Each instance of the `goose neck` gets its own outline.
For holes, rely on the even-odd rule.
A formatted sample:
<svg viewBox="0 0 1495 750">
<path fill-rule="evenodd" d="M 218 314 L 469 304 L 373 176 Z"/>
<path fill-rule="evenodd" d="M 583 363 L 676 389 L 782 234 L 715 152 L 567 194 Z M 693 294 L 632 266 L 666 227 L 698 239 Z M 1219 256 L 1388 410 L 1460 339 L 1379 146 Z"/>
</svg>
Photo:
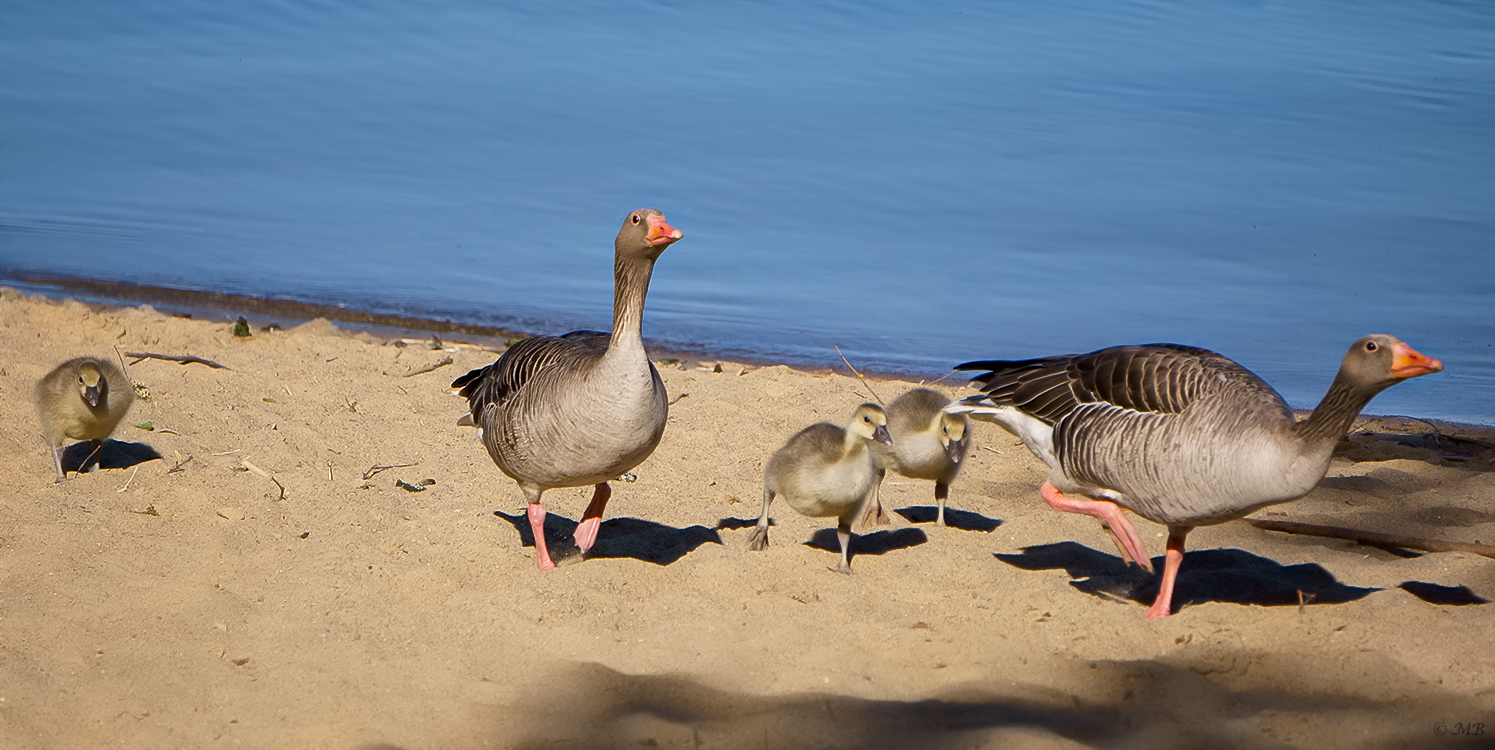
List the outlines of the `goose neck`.
<svg viewBox="0 0 1495 750">
<path fill-rule="evenodd" d="M 1354 388 L 1340 376 L 1331 385 L 1328 391 L 1309 417 L 1295 427 L 1297 435 L 1307 444 L 1333 446 L 1346 435 L 1359 413 L 1379 391 Z"/>
<path fill-rule="evenodd" d="M 615 279 L 613 325 L 610 347 L 629 346 L 642 349 L 641 331 L 643 311 L 654 264 L 653 259 L 636 257 L 618 257 L 615 262 Z"/>
</svg>

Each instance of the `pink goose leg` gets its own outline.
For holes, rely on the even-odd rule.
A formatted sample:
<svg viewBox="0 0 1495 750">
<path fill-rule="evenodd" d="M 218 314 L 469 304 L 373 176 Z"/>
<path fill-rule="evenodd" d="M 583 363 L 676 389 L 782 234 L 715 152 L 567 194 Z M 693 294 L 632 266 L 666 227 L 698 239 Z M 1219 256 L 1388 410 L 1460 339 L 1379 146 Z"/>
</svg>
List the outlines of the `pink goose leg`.
<svg viewBox="0 0 1495 750">
<path fill-rule="evenodd" d="M 1185 538 L 1193 527 L 1170 527 L 1163 575 L 1158 596 L 1146 614 L 1147 619 L 1158 619 L 1171 616 L 1171 599 L 1177 574 L 1184 554 Z"/>
<path fill-rule="evenodd" d="M 1117 546 L 1125 562 L 1134 563 L 1148 572 L 1154 571 L 1139 536 L 1118 505 L 1110 501 L 1078 499 L 1066 496 L 1046 480 L 1041 487 L 1041 495 L 1047 504 L 1059 511 L 1079 513 L 1093 516 L 1099 519 Z"/>
<path fill-rule="evenodd" d="M 528 506 L 528 517 L 532 530 L 536 552 L 537 567 L 541 570 L 548 570 L 556 567 L 548 554 L 544 531 L 544 523 L 547 513 L 544 507 L 538 502 L 531 502 Z"/>
<path fill-rule="evenodd" d="M 583 519 L 575 531 L 574 538 L 576 543 L 583 553 L 587 552 L 596 542 L 604 509 L 610 497 L 610 486 L 605 482 L 600 482 L 595 485 L 593 498 L 583 515 Z"/>
</svg>

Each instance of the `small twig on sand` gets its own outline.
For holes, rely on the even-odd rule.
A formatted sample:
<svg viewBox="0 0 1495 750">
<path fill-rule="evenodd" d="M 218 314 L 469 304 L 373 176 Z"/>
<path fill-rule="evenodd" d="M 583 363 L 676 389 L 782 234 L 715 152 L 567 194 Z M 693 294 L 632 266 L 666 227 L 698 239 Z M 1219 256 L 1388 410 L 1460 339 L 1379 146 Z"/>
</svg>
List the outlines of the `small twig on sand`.
<svg viewBox="0 0 1495 750">
<path fill-rule="evenodd" d="M 418 462 L 414 463 L 393 465 L 378 465 L 372 466 L 362 475 L 365 481 L 369 480 L 382 471 L 395 468 L 404 468 L 416 466 Z"/>
<path fill-rule="evenodd" d="M 862 381 L 877 402 L 886 406 L 886 404 L 875 391 L 871 386 L 869 381 L 851 364 L 840 350 L 838 345 L 833 345 L 844 363 L 848 366 L 858 379 Z"/>
<path fill-rule="evenodd" d="M 134 477 L 138 471 L 139 465 L 137 464 L 123 487 L 117 489 L 117 492 L 121 493 L 127 491 Z"/>
<path fill-rule="evenodd" d="M 167 473 L 175 473 L 184 471 L 184 466 L 193 460 L 193 456 L 189 455 L 184 459 L 179 459 L 176 465 L 169 469 Z"/>
<path fill-rule="evenodd" d="M 214 361 L 191 355 L 169 355 L 146 352 L 125 352 L 125 356 L 136 358 L 136 363 L 148 359 L 155 359 L 176 362 L 183 365 L 196 363 L 219 369 L 232 370 L 226 366 Z"/>
<path fill-rule="evenodd" d="M 951 369 L 951 371 L 937 379 L 930 381 L 922 381 L 918 384 L 921 386 L 938 384 L 950 378 L 955 375 L 957 371 Z"/>
<path fill-rule="evenodd" d="M 1495 546 L 1441 540 L 1410 537 L 1337 527 L 1282 521 L 1274 521 L 1242 517 L 1241 521 L 1263 529 L 1280 532 L 1350 540 L 1362 544 L 1386 546 L 1429 552 L 1467 552 L 1495 559 Z"/>
<path fill-rule="evenodd" d="M 690 395 L 688 392 L 680 393 L 676 398 L 668 402 L 668 406 L 672 406 Z"/>
<path fill-rule="evenodd" d="M 405 374 L 403 377 L 412 377 L 431 372 L 442 367 L 453 364 L 453 357 L 446 357 L 439 361 L 433 364 Z"/>
<path fill-rule="evenodd" d="M 274 483 L 279 490 L 279 496 L 278 500 L 283 501 L 287 498 L 287 491 L 284 485 L 280 482 L 275 477 L 265 470 L 252 463 L 246 459 L 241 459 L 241 463 L 245 470 L 256 474 L 268 479 Z"/>
</svg>

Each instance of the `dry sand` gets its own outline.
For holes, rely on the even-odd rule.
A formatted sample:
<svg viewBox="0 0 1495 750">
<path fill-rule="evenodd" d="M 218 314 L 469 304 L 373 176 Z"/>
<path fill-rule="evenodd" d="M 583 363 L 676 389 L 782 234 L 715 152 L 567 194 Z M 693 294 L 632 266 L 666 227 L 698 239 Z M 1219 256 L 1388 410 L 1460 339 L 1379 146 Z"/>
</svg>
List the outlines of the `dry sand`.
<svg viewBox="0 0 1495 750">
<path fill-rule="evenodd" d="M 0 291 L 0 570 L 0 748 L 646 748 L 1489 747 L 1495 733 L 1495 564 L 1472 553 L 1410 554 L 1229 524 L 1196 530 L 1178 582 L 1179 613 L 1156 623 L 1142 617 L 1156 582 L 1125 570 L 1094 519 L 1052 512 L 1037 497 L 1044 467 L 999 428 L 978 424 L 970 462 L 951 490 L 952 528 L 932 527 L 932 484 L 891 477 L 883 496 L 899 524 L 854 541 L 853 576 L 836 575 L 833 529 L 778 505 L 771 547 L 757 554 L 741 548 L 760 507 L 762 464 L 789 435 L 815 420 L 842 421 L 869 393 L 853 376 L 772 368 L 661 366 L 674 405 L 663 443 L 630 483 L 618 482 L 596 549 L 583 561 L 565 543 L 588 498 L 576 489 L 548 493 L 553 550 L 567 556 L 553 572 L 536 571 L 520 491 L 490 463 L 446 386 L 456 376 L 497 356 L 481 345 L 433 349 L 340 330 L 325 321 L 233 338 L 229 322 L 172 318 L 147 308 L 101 309 Z M 1462 432 L 1483 442 L 1431 437 L 1426 423 L 1390 421 L 1347 442 L 1318 491 L 1260 516 L 1459 541 L 1495 543 L 1495 476 L 1488 433 Z M 31 402 L 31 387 L 55 363 L 82 354 L 114 356 L 114 349 L 207 357 L 232 369 L 145 359 L 127 370 L 147 391 L 102 453 L 104 467 L 57 485 Z M 1151 553 L 1162 554 L 1163 528 L 1135 520 Z M 914 384 L 876 379 L 871 385 L 886 400 Z M 436 483 L 416 494 L 395 485 L 430 478 Z M 373 465 L 418 464 L 372 475 Z M 407 377 L 448 357 L 452 364 Z"/>
</svg>

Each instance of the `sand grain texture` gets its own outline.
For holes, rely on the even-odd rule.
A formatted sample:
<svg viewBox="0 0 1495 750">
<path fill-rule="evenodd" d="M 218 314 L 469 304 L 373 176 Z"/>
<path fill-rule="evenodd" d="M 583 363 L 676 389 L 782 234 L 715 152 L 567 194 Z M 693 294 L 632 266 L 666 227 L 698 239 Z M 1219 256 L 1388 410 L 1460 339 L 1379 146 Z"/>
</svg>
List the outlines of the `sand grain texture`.
<svg viewBox="0 0 1495 750">
<path fill-rule="evenodd" d="M 841 422 L 869 393 L 852 377 L 779 368 L 660 369 L 675 403 L 661 448 L 615 494 L 591 558 L 579 561 L 565 540 L 588 501 L 582 490 L 546 493 L 558 570 L 536 571 L 520 491 L 491 464 L 446 384 L 496 355 L 478 346 L 439 351 L 340 330 L 324 321 L 236 340 L 231 322 L 177 319 L 146 308 L 100 309 L 1 291 L 0 305 L 0 537 L 0 748 L 136 747 L 491 748 L 1481 747 L 1495 736 L 1495 607 L 1472 602 L 1495 599 L 1495 560 L 1464 553 L 1408 555 L 1335 540 L 1270 533 L 1236 523 L 1196 530 L 1175 594 L 1182 611 L 1158 623 L 1142 618 L 1157 582 L 1124 569 L 1094 520 L 1051 512 L 1036 494 L 1045 471 L 1011 436 L 977 423 L 969 464 L 951 489 L 950 529 L 935 528 L 927 484 L 890 476 L 882 495 L 899 526 L 858 537 L 852 576 L 834 575 L 834 527 L 776 506 L 772 546 L 758 554 L 741 549 L 759 510 L 763 461 L 791 434 L 813 421 Z M 1495 464 L 1486 445 L 1425 437 L 1422 423 L 1380 420 L 1345 445 L 1326 482 L 1307 498 L 1259 516 L 1469 542 L 1495 543 Z M 103 469 L 57 485 L 29 398 L 35 381 L 59 361 L 82 354 L 111 355 L 119 349 L 205 356 L 231 370 L 145 359 L 126 370 L 147 392 L 104 450 Z M 1136 518 L 1149 552 L 1161 556 L 1165 530 Z M 877 392 L 889 399 L 914 384 L 877 380 Z M 1480 722 L 1483 737 L 1454 736 L 1460 725 Z M 372 465 L 417 464 L 363 478 Z M 396 487 L 435 479 L 418 494 Z M 449 356 L 453 364 L 406 377 Z"/>
</svg>

